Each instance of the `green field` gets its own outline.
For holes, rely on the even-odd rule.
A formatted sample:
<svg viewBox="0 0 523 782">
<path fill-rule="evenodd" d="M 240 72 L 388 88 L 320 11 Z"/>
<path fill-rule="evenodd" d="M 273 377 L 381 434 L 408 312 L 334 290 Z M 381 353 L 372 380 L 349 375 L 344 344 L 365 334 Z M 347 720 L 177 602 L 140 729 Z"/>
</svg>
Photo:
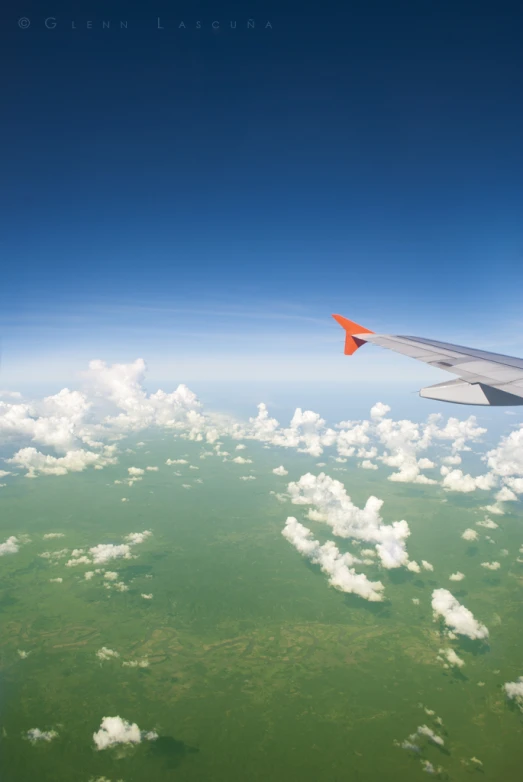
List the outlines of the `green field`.
<svg viewBox="0 0 523 782">
<path fill-rule="evenodd" d="M 516 561 L 523 538 L 521 513 L 499 517 L 500 527 L 471 545 L 460 539 L 461 532 L 483 517 L 477 496 L 446 494 L 438 487 L 390 483 L 384 470 L 332 472 L 332 461 L 325 471 L 344 482 L 354 502 L 361 506 L 371 493 L 384 499 L 383 516 L 387 523 L 405 517 L 412 530 L 407 546 L 412 559 L 430 559 L 435 572 L 382 571 L 376 565 L 363 568 L 368 577 L 385 583 L 385 603 L 373 603 L 333 590 L 318 567 L 307 562 L 280 534 L 287 516 L 294 515 L 323 540 L 333 537 L 327 526 L 305 519 L 306 508 L 277 500 L 274 495 L 307 471 L 320 472 L 311 456 L 248 442 L 245 452 L 254 463 L 240 466 L 215 456 L 202 460 L 200 444 L 145 434 L 146 445 L 122 456 L 118 466 L 32 481 L 16 475 L 0 492 L 0 540 L 28 535 L 18 553 L 0 557 L 0 770 L 2 782 L 67 782 L 84 780 L 246 782 L 416 780 L 425 778 L 421 759 L 441 768 L 441 779 L 519 782 L 523 763 L 523 713 L 506 698 L 501 686 L 523 674 L 523 566 Z M 431 592 L 440 586 L 448 589 L 490 629 L 489 644 L 465 639 L 451 644 L 466 663 L 460 670 L 445 669 L 436 658 L 443 642 L 440 625 L 432 620 Z M 69 555 L 46 559 L 41 553 L 121 542 L 127 534 L 145 530 L 154 534 L 132 549 L 135 559 L 66 567 Z M 159 739 L 97 751 L 92 738 L 105 716 L 119 716 L 159 735 Z M 424 740 L 419 755 L 396 746 L 425 723 L 445 739 L 443 748 Z M 159 466 L 130 487 L 113 483 L 126 477 L 128 466 Z M 128 591 L 117 591 L 100 571 L 87 581 L 83 574 L 98 567 L 115 572 Z M 52 741 L 30 742 L 25 735 L 32 728 L 59 733 Z M 183 457 L 200 470 L 183 465 L 165 466 L 166 459 Z M 119 654 L 102 662 L 95 654 L 104 646 Z M 488 572 L 479 565 L 484 561 L 500 560 L 500 571 Z M 450 582 L 447 577 L 458 569 L 467 576 L 461 583 Z M 284 479 L 271 473 L 280 463 L 290 471 Z M 358 552 L 356 546 L 341 540 L 340 549 Z M 44 539 L 46 533 L 63 533 L 64 538 Z M 240 481 L 251 469 L 256 480 Z M 122 663 L 147 661 L 143 668 Z"/>
</svg>

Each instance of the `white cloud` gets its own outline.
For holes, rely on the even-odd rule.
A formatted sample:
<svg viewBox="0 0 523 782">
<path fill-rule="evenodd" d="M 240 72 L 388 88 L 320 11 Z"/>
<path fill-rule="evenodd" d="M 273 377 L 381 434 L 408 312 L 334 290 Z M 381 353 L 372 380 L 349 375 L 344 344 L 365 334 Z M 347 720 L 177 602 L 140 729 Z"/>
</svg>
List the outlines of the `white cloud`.
<svg viewBox="0 0 523 782">
<path fill-rule="evenodd" d="M 441 459 L 442 463 L 448 465 L 452 465 L 450 466 L 461 464 L 462 460 L 461 456 L 458 454 L 453 454 L 455 455 L 446 456 Z"/>
<path fill-rule="evenodd" d="M 432 594 L 432 608 L 436 619 L 440 615 L 444 620 L 448 627 L 459 634 L 467 636 L 472 639 L 484 639 L 488 637 L 489 633 L 487 628 L 475 619 L 471 611 L 466 608 L 446 589 L 435 589 Z"/>
<path fill-rule="evenodd" d="M 251 461 L 253 460 L 239 456 L 234 458 L 231 461 L 238 464 L 249 464 L 253 462 Z"/>
<path fill-rule="evenodd" d="M 26 736 L 32 743 L 36 743 L 42 741 L 49 742 L 58 737 L 58 733 L 54 730 L 46 731 L 42 731 L 36 727 L 32 729 L 28 730 Z"/>
<path fill-rule="evenodd" d="M 391 410 L 390 406 L 380 402 L 378 402 L 371 408 L 370 413 L 372 419 L 378 420 L 384 417 Z"/>
<path fill-rule="evenodd" d="M 476 522 L 476 525 L 479 526 L 490 529 L 496 529 L 500 526 L 497 523 L 492 520 L 488 518 L 486 518 L 482 521 Z"/>
<path fill-rule="evenodd" d="M 65 563 L 67 567 L 71 567 L 81 565 L 87 564 L 91 564 L 91 560 L 85 554 L 80 556 L 74 557 L 74 556 Z"/>
<path fill-rule="evenodd" d="M 436 659 L 446 661 L 444 668 L 445 667 L 456 667 L 460 668 L 465 665 L 465 661 L 457 655 L 457 653 L 451 648 L 447 648 L 445 649 L 440 649 L 439 652 L 440 656 Z"/>
<path fill-rule="evenodd" d="M 465 575 L 462 573 L 458 571 L 459 572 L 454 573 L 449 576 L 449 580 L 456 581 L 460 581 L 464 579 Z"/>
<path fill-rule="evenodd" d="M 434 743 L 440 746 L 444 746 L 444 742 L 443 738 L 438 735 L 431 729 L 427 725 L 422 725 L 417 728 L 417 733 L 428 738 Z"/>
<path fill-rule="evenodd" d="M 3 556 L 7 554 L 16 554 L 19 550 L 19 545 L 20 541 L 14 536 L 10 536 L 5 542 L 0 544 L 0 556 Z"/>
<path fill-rule="evenodd" d="M 280 476 L 284 476 L 288 474 L 288 471 L 282 466 L 284 465 L 280 465 L 279 467 L 273 469 L 272 472 L 276 475 Z"/>
<path fill-rule="evenodd" d="M 128 559 L 132 558 L 130 547 L 128 544 L 99 544 L 89 549 L 92 559 L 95 564 L 105 564 L 111 560 L 121 558 Z"/>
<path fill-rule="evenodd" d="M 145 530 L 138 533 L 131 533 L 125 536 L 124 540 L 128 542 L 131 545 L 137 545 L 142 543 L 149 538 L 153 533 L 149 530 Z"/>
<path fill-rule="evenodd" d="M 153 598 L 153 594 L 148 594 L 142 593 L 141 596 L 143 599 L 150 600 Z"/>
<path fill-rule="evenodd" d="M 441 466 L 441 473 L 444 477 L 442 483 L 444 490 L 453 491 L 464 493 L 469 493 L 475 491 L 476 489 L 489 490 L 495 486 L 496 480 L 495 476 L 491 473 L 486 474 L 474 477 L 464 473 L 458 469 L 451 470 L 445 466 Z"/>
<path fill-rule="evenodd" d="M 159 467 L 157 466 L 147 466 L 146 469 L 146 471 L 149 471 L 154 472 L 159 471 Z"/>
<path fill-rule="evenodd" d="M 145 470 L 141 468 L 138 468 L 133 466 L 128 468 L 128 474 L 133 477 L 143 476 L 145 472 Z"/>
<path fill-rule="evenodd" d="M 39 452 L 33 447 L 28 447 L 21 449 L 11 458 L 6 461 L 27 470 L 26 477 L 34 478 L 40 475 L 52 475 L 57 476 L 64 475 L 70 472 L 81 472 L 90 466 L 102 468 L 106 466 L 117 462 L 114 452 L 114 446 L 107 446 L 100 452 L 86 451 L 81 449 L 68 451 L 63 457 L 56 457 Z"/>
<path fill-rule="evenodd" d="M 379 512 L 384 502 L 373 496 L 369 497 L 362 510 L 353 504 L 342 483 L 322 473 L 317 476 L 308 473 L 295 482 L 288 483 L 288 492 L 293 504 L 312 505 L 307 514 L 309 519 L 327 523 L 336 535 L 343 538 L 352 538 L 374 543 L 382 564 L 385 568 L 395 568 L 408 563 L 408 555 L 406 549 L 406 540 L 410 533 L 407 522 L 403 520 L 394 522 L 390 525 L 384 525 Z"/>
<path fill-rule="evenodd" d="M 134 660 L 121 662 L 123 667 L 138 668 L 149 668 L 149 662 L 146 658 L 141 660 Z"/>
<path fill-rule="evenodd" d="M 463 532 L 461 536 L 463 540 L 470 541 L 475 541 L 477 540 L 479 536 L 477 531 L 470 528 L 468 528 Z"/>
<path fill-rule="evenodd" d="M 120 656 L 118 652 L 107 647 L 103 647 L 97 651 L 96 655 L 101 661 L 105 661 L 111 659 L 117 658 Z"/>
<path fill-rule="evenodd" d="M 64 533 L 47 533 L 43 535 L 43 539 L 49 539 L 60 538 L 65 537 Z"/>
<path fill-rule="evenodd" d="M 481 566 L 486 569 L 494 571 L 499 569 L 501 567 L 500 563 L 496 561 L 497 562 L 485 562 L 481 563 Z"/>
<path fill-rule="evenodd" d="M 429 562 L 425 560 L 422 560 L 421 563 L 424 570 L 430 571 L 434 571 L 434 569 L 433 565 Z"/>
<path fill-rule="evenodd" d="M 137 724 L 128 722 L 117 715 L 116 717 L 103 717 L 99 730 L 93 734 L 93 739 L 97 750 L 103 750 L 119 744 L 139 744 L 143 740 L 155 740 L 159 735 L 153 731 L 148 732 L 140 731 Z"/>
<path fill-rule="evenodd" d="M 188 464 L 188 461 L 185 459 L 167 459 L 165 463 L 165 464 L 170 466 L 176 464 Z"/>
<path fill-rule="evenodd" d="M 515 701 L 523 712 L 523 676 L 520 676 L 517 681 L 505 683 L 503 687 L 508 698 Z"/>
<path fill-rule="evenodd" d="M 55 578 L 50 578 L 49 581 L 51 583 L 61 583 L 63 582 L 63 578 L 62 577 L 59 577 Z"/>
<path fill-rule="evenodd" d="M 301 554 L 305 556 L 314 564 L 319 564 L 321 568 L 329 577 L 329 583 L 337 589 L 344 592 L 356 594 L 371 602 L 382 601 L 384 587 L 381 582 L 370 582 L 365 575 L 356 573 L 351 565 L 359 560 L 348 553 L 342 555 L 334 543 L 330 540 L 322 546 L 317 540 L 313 539 L 311 532 L 293 517 L 288 517 L 282 534 Z"/>
</svg>

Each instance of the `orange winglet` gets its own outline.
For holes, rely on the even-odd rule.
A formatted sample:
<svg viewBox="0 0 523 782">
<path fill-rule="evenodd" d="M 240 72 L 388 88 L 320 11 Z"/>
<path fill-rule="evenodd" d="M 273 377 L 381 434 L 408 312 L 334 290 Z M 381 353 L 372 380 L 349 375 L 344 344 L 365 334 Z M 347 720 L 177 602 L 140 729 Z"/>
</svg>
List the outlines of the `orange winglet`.
<svg viewBox="0 0 523 782">
<path fill-rule="evenodd" d="M 361 326 L 358 324 L 343 317 L 343 316 L 335 314 L 331 316 L 345 329 L 346 335 L 345 346 L 344 351 L 345 355 L 351 355 L 360 347 L 365 344 L 365 340 L 352 336 L 357 333 L 358 335 L 366 333 L 373 334 L 374 332 Z"/>
</svg>

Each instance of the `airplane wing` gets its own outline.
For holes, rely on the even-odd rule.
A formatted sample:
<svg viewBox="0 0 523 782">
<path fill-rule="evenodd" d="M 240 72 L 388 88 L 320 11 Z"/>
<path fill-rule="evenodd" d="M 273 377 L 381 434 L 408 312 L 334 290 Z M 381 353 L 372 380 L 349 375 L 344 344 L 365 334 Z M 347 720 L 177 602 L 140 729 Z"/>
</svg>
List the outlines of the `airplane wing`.
<svg viewBox="0 0 523 782">
<path fill-rule="evenodd" d="M 439 368 L 456 375 L 457 379 L 421 389 L 419 393 L 421 397 L 460 404 L 502 406 L 523 405 L 523 359 L 414 336 L 392 335 L 377 334 L 339 315 L 332 316 L 346 331 L 345 354 L 351 355 L 365 343 L 371 343 L 414 358 L 434 367 Z"/>
</svg>

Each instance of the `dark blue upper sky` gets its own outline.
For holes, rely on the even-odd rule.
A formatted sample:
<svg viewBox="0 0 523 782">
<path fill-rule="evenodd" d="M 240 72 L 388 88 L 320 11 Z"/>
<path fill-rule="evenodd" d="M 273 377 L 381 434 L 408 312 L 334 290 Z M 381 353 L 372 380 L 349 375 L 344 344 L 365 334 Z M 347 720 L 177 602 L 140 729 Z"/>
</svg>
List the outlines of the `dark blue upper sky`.
<svg viewBox="0 0 523 782">
<path fill-rule="evenodd" d="M 521 3 L 435 0 L 282 3 L 134 2 L 74 3 L 41 0 L 2 11 L 2 143 L 1 320 L 6 355 L 37 345 L 45 354 L 68 348 L 65 327 L 76 345 L 88 343 L 103 328 L 106 344 L 122 345 L 117 328 L 158 325 L 176 335 L 216 332 L 219 348 L 240 353 L 229 334 L 239 331 L 256 336 L 259 351 L 285 350 L 268 337 L 302 332 L 307 316 L 306 334 L 322 336 L 313 352 L 340 348 L 328 314 L 338 310 L 375 329 L 473 341 L 488 348 L 493 333 L 498 345 L 520 344 L 523 271 L 523 15 Z M 185 311 L 164 324 L 154 311 Z"/>
</svg>

